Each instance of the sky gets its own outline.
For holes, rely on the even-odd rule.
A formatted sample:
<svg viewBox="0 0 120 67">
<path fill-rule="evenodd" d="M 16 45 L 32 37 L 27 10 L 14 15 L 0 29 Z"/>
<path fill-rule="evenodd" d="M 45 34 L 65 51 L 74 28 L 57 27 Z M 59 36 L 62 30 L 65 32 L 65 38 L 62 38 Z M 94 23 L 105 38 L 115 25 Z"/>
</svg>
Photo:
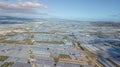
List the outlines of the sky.
<svg viewBox="0 0 120 67">
<path fill-rule="evenodd" d="M 84 21 L 120 21 L 120 0 L 0 0 L 0 15 L 3 16 L 1 15 L 14 16 L 24 17 L 39 18 L 55 18 L 68 19 Z"/>
</svg>

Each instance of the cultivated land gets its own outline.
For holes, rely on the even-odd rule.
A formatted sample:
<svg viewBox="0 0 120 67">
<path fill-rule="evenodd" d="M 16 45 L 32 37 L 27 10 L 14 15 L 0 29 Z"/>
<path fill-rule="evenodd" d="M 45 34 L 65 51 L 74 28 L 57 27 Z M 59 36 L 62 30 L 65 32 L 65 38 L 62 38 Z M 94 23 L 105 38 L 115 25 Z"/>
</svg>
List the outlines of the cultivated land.
<svg viewBox="0 0 120 67">
<path fill-rule="evenodd" d="M 41 22 L 37 23 L 19 24 L 4 24 L 0 25 L 0 66 L 3 67 L 119 67 L 120 65 L 120 26 L 117 26 L 120 24 L 115 23 L 107 24 L 109 23 L 98 24 L 100 23 L 95 23 L 79 22 L 81 23 L 75 22 L 61 22 L 57 23 L 53 22 Z"/>
</svg>

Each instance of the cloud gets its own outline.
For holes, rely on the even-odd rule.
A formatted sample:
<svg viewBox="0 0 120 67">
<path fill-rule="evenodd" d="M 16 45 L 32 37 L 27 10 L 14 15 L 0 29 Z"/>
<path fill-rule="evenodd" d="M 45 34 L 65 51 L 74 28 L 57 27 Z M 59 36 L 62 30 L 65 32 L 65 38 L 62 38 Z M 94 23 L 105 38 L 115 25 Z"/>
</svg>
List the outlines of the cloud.
<svg viewBox="0 0 120 67">
<path fill-rule="evenodd" d="M 4 2 L 0 2 L 0 12 L 3 13 L 28 13 L 26 14 L 33 13 L 39 13 L 37 10 L 41 8 L 47 8 L 47 6 L 43 4 L 35 2 L 20 2 L 17 4 L 12 4 Z"/>
</svg>

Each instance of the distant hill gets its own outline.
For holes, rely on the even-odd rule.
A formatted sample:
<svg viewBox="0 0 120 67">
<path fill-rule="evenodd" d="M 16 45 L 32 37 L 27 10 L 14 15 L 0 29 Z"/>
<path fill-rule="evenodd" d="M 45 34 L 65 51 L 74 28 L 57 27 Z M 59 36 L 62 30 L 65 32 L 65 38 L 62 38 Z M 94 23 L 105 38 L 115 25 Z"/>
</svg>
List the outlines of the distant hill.
<svg viewBox="0 0 120 67">
<path fill-rule="evenodd" d="M 0 20 L 32 20 L 34 19 L 24 18 L 16 17 L 8 16 L 0 16 Z"/>
<path fill-rule="evenodd" d="M 4 16 L 0 16 L 0 24 L 19 24 L 23 23 L 36 22 L 80 22 L 82 21 L 72 20 L 67 19 L 53 18 L 24 18 L 18 17 Z"/>
<path fill-rule="evenodd" d="M 24 23 L 33 21 L 35 19 L 23 18 L 17 17 L 5 16 L 0 16 L 0 24 L 23 24 Z"/>
<path fill-rule="evenodd" d="M 102 21 L 98 21 L 96 22 L 92 22 L 90 23 L 94 26 L 103 27 L 120 27 L 120 22 L 114 22 Z"/>
</svg>

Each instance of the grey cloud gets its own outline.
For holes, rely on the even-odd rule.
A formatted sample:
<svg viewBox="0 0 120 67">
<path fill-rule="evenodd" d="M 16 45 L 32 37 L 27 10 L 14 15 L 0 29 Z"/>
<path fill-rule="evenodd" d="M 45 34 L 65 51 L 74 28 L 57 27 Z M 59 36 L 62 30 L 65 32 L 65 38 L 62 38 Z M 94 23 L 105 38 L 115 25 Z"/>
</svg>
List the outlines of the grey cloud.
<svg viewBox="0 0 120 67">
<path fill-rule="evenodd" d="M 5 13 L 38 13 L 37 10 L 41 8 L 47 8 L 47 6 L 43 4 L 35 2 L 21 2 L 17 4 L 12 4 L 4 2 L 0 2 L 0 12 Z"/>
</svg>

